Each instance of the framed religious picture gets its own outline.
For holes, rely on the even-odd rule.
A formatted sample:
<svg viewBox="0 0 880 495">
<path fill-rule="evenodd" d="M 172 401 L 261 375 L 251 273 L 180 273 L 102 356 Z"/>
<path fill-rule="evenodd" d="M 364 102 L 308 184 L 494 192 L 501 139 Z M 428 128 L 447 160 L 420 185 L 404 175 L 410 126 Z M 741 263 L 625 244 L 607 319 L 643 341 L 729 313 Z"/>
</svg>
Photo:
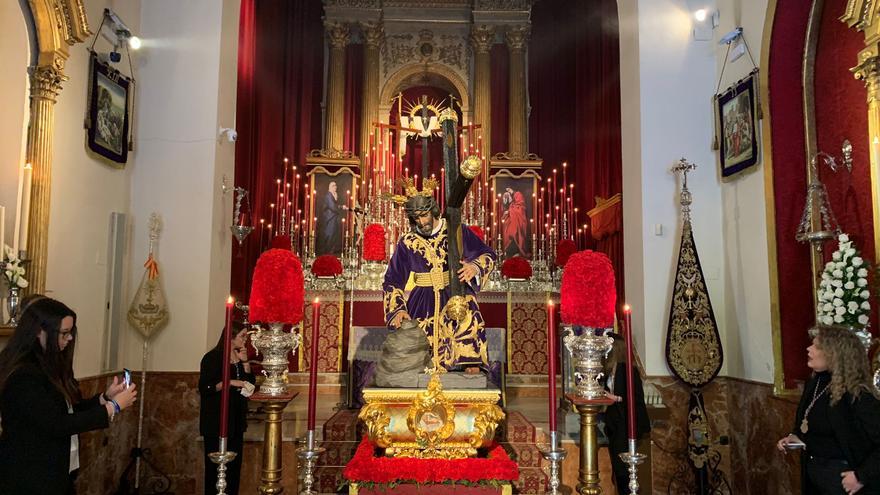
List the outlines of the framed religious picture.
<svg viewBox="0 0 880 495">
<path fill-rule="evenodd" d="M 317 166 L 306 172 L 310 179 L 310 190 L 314 192 L 310 198 L 310 206 L 312 225 L 311 232 L 314 237 L 312 241 L 315 256 L 330 254 L 339 256 L 343 253 L 343 249 L 349 245 L 356 229 L 357 220 L 353 211 L 355 204 L 353 197 L 356 193 L 354 189 L 358 176 L 351 168 L 341 167 L 331 171 L 322 166 Z"/>
<path fill-rule="evenodd" d="M 529 259 L 533 257 L 537 240 L 535 227 L 537 187 L 539 176 L 535 170 L 524 170 L 512 171 L 505 168 L 496 172 L 492 177 L 492 184 L 495 192 L 494 205 L 494 218 L 497 218 L 496 243 L 500 239 L 501 248 L 505 258 L 518 255 Z"/>
<path fill-rule="evenodd" d="M 719 146 L 721 174 L 722 178 L 729 178 L 757 164 L 759 160 L 757 121 L 757 88 L 758 74 L 757 69 L 748 76 L 738 82 L 716 97 L 717 106 Z"/>
<path fill-rule="evenodd" d="M 129 150 L 130 106 L 130 90 L 134 84 L 133 80 L 124 75 L 108 64 L 99 59 L 95 53 L 91 51 L 90 62 L 90 79 L 88 103 L 87 132 L 87 148 L 112 165 L 122 167 L 126 164 Z"/>
</svg>

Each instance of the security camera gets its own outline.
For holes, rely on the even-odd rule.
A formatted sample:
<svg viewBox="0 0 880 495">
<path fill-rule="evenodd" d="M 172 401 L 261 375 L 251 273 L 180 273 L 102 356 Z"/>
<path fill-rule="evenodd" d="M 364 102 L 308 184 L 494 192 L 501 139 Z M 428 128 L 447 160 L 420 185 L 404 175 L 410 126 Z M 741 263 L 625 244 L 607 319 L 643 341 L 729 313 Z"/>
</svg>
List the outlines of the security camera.
<svg viewBox="0 0 880 495">
<path fill-rule="evenodd" d="M 224 128 L 219 129 L 219 136 L 222 137 L 225 135 L 228 142 L 233 143 L 237 141 L 238 135 L 236 130 L 231 128 Z"/>
</svg>

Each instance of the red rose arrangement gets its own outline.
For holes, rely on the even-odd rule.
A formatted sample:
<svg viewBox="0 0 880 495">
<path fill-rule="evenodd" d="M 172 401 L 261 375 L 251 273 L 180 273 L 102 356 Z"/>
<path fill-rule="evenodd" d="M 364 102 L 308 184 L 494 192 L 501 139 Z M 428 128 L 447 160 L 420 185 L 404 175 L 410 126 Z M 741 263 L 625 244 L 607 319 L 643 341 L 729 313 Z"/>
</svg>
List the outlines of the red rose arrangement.
<svg viewBox="0 0 880 495">
<path fill-rule="evenodd" d="M 469 228 L 480 240 L 480 241 L 485 242 L 485 234 L 482 228 L 478 226 L 474 225 L 469 226 Z"/>
<path fill-rule="evenodd" d="M 612 328 L 614 324 L 616 298 L 615 277 L 610 259 L 604 254 L 588 250 L 572 254 L 562 277 L 560 307 L 562 322 L 568 324 L 594 328 Z"/>
<path fill-rule="evenodd" d="M 385 235 L 385 228 L 380 224 L 373 223 L 367 226 L 364 232 L 363 251 L 363 259 L 366 261 L 375 261 L 382 262 L 386 260 Z"/>
<path fill-rule="evenodd" d="M 289 235 L 278 235 L 273 238 L 271 242 L 270 248 L 277 249 L 282 249 L 291 250 L 291 239 Z"/>
<path fill-rule="evenodd" d="M 519 477 L 518 465 L 511 460 L 503 448 L 497 443 L 490 447 L 487 458 L 442 459 L 423 459 L 404 457 L 397 458 L 381 456 L 374 456 L 374 445 L 365 436 L 343 472 L 343 476 L 350 482 L 384 484 L 397 484 L 402 482 L 425 483 L 452 483 L 459 482 L 468 484 L 493 481 L 516 481 Z"/>
<path fill-rule="evenodd" d="M 251 293 L 249 304 L 249 316 L 252 321 L 268 323 L 275 322 L 294 324 L 302 321 L 304 304 L 304 281 L 301 263 L 294 253 L 287 249 L 270 249 L 264 252 L 258 260 L 253 275 Z"/>
<path fill-rule="evenodd" d="M 333 255 L 329 254 L 325 254 L 317 257 L 314 261 L 310 271 L 316 276 L 337 276 L 342 274 L 343 268 L 341 261 Z"/>
<path fill-rule="evenodd" d="M 561 268 L 565 267 L 569 259 L 577 250 L 575 243 L 569 239 L 562 239 L 557 245 L 555 262 L 556 266 Z"/>
<path fill-rule="evenodd" d="M 501 272 L 504 277 L 519 279 L 527 279 L 531 277 L 533 272 L 531 265 L 528 260 L 520 256 L 514 256 L 505 260 L 501 268 Z"/>
</svg>

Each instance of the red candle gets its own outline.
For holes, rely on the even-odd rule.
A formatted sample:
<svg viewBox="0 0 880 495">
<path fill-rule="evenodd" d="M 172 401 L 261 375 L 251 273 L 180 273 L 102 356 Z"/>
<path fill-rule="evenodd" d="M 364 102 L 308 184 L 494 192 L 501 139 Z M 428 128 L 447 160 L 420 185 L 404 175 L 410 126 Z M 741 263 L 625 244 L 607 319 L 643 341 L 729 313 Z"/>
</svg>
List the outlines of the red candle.
<svg viewBox="0 0 880 495">
<path fill-rule="evenodd" d="M 557 431 L 556 405 L 557 405 L 556 392 L 556 375 L 557 361 L 556 338 L 556 314 L 555 305 L 551 298 L 547 304 L 547 319 L 548 325 L 547 332 L 548 354 L 548 375 L 549 397 L 549 429 L 552 433 Z"/>
<path fill-rule="evenodd" d="M 633 370 L 633 342 L 631 318 L 631 307 L 626 303 L 623 308 L 624 312 L 624 323 L 626 335 L 626 345 L 627 349 L 626 362 L 627 406 L 627 418 L 628 436 L 629 440 L 636 440 L 635 402 L 634 397 Z"/>
<path fill-rule="evenodd" d="M 316 401 L 317 379 L 318 340 L 319 328 L 320 303 L 318 298 L 315 298 L 312 304 L 312 334 L 310 344 L 310 358 L 309 365 L 310 369 L 309 382 L 308 415 L 307 430 L 311 431 L 315 431 L 315 411 Z"/>
<path fill-rule="evenodd" d="M 221 395 L 220 426 L 219 435 L 222 439 L 227 437 L 230 382 L 230 373 L 231 369 L 230 362 L 232 335 L 234 331 L 232 327 L 232 321 L 234 302 L 233 296 L 229 296 L 226 303 L 226 318 L 224 344 L 222 359 L 223 366 Z"/>
</svg>

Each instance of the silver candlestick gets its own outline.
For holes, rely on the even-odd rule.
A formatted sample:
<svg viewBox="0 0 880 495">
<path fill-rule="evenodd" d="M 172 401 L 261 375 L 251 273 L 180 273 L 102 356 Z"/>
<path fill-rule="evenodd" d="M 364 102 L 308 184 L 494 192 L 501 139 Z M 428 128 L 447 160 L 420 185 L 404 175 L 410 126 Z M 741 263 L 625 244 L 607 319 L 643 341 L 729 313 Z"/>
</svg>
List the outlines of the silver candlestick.
<svg viewBox="0 0 880 495">
<path fill-rule="evenodd" d="M 217 481 L 215 486 L 217 490 L 217 495 L 225 495 L 225 491 L 227 486 L 226 475 L 227 467 L 225 466 L 236 458 L 237 454 L 234 452 L 227 450 L 227 439 L 224 437 L 220 437 L 220 448 L 218 452 L 214 452 L 209 454 L 211 461 L 218 465 L 217 472 L 218 472 Z"/>
<path fill-rule="evenodd" d="M 628 452 L 619 454 L 622 461 L 628 465 L 629 477 L 629 481 L 628 486 L 631 494 L 638 494 L 639 489 L 638 476 L 638 466 L 644 462 L 647 456 L 644 454 L 638 453 L 636 449 L 636 440 L 630 438 Z"/>
<path fill-rule="evenodd" d="M 558 433 L 555 431 L 550 431 L 550 444 L 545 448 L 541 449 L 542 456 L 549 462 L 549 493 L 553 495 L 560 493 L 558 489 L 561 483 L 560 467 L 562 462 L 566 456 L 566 451 L 558 447 Z"/>
<path fill-rule="evenodd" d="M 307 437 L 306 446 L 298 450 L 298 456 L 302 461 L 303 471 L 302 475 L 304 488 L 299 495 L 313 495 L 317 493 L 311 489 L 314 484 L 314 473 L 316 462 L 319 457 L 325 450 L 324 448 L 315 446 L 315 430 L 308 430 Z"/>
</svg>

